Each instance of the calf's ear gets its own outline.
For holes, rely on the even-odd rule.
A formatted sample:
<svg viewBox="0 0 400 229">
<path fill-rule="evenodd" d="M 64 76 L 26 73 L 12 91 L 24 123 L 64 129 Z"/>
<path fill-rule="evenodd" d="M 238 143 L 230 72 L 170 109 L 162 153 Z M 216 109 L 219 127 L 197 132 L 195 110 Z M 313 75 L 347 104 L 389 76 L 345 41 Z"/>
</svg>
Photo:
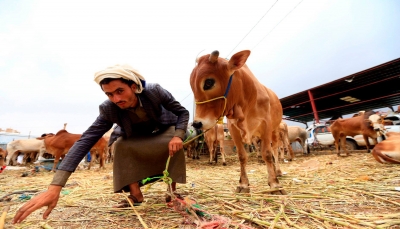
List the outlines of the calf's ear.
<svg viewBox="0 0 400 229">
<path fill-rule="evenodd" d="M 371 120 L 367 119 L 365 119 L 365 123 L 370 126 L 373 126 L 373 124 Z"/>
<path fill-rule="evenodd" d="M 246 62 L 251 52 L 249 51 L 251 50 L 243 50 L 245 51 L 241 51 L 233 55 L 229 61 L 229 66 L 230 70 L 236 71 L 237 70 L 241 68 Z"/>
</svg>

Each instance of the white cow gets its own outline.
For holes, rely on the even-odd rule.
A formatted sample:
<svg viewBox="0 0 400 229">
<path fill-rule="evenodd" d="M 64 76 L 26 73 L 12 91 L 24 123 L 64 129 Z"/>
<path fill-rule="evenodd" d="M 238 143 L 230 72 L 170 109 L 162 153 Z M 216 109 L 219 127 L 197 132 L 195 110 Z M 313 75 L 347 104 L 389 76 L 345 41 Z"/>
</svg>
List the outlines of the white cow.
<svg viewBox="0 0 400 229">
<path fill-rule="evenodd" d="M 302 146 L 304 154 L 308 154 L 310 153 L 309 148 L 306 141 L 307 141 L 307 132 L 304 128 L 297 126 L 288 126 L 288 135 L 290 143 L 296 142 L 297 141 Z"/>
<path fill-rule="evenodd" d="M 43 140 L 33 139 L 21 139 L 19 140 L 15 140 L 7 144 L 7 149 L 8 155 L 6 160 L 6 164 L 9 165 L 14 165 L 14 162 L 15 163 L 19 153 L 24 153 L 22 154 L 28 153 L 37 152 L 35 160 L 37 160 L 39 155 L 41 156 L 44 154 L 45 150 L 44 142 Z"/>
</svg>

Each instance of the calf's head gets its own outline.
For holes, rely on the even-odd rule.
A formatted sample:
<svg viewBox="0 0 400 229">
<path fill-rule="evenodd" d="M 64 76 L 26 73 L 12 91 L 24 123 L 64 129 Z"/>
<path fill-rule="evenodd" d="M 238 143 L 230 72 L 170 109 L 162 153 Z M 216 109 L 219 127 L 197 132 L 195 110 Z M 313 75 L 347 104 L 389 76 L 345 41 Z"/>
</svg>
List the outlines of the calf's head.
<svg viewBox="0 0 400 229">
<path fill-rule="evenodd" d="M 383 124 L 383 119 L 380 115 L 374 114 L 372 115 L 370 115 L 366 121 L 372 128 L 375 131 L 379 132 L 385 130 L 385 128 Z"/>
<path fill-rule="evenodd" d="M 210 54 L 205 55 L 198 58 L 197 63 L 190 76 L 190 84 L 195 98 L 196 108 L 193 124 L 194 128 L 209 129 L 216 123 L 218 119 L 226 115 L 233 103 L 232 88 L 235 87 L 234 79 L 229 87 L 228 85 L 231 77 L 240 77 L 240 73 L 238 71 L 245 63 L 251 51 L 246 50 L 237 53 L 232 56 L 230 60 L 227 60 L 219 57 L 219 51 L 214 51 Z"/>
</svg>

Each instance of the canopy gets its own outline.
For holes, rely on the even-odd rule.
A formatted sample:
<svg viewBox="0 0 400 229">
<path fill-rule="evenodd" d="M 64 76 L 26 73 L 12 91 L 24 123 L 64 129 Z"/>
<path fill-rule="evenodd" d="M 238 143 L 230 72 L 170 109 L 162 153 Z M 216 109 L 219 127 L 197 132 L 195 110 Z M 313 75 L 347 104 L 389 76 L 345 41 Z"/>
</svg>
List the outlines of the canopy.
<svg viewBox="0 0 400 229">
<path fill-rule="evenodd" d="M 320 120 L 348 114 L 353 114 L 363 110 L 370 110 L 400 105 L 400 58 L 388 62 L 365 70 L 333 81 L 286 97 L 280 99 L 283 109 L 283 119 L 307 124 L 307 122 L 313 121 L 316 117 Z M 313 112 L 316 111 L 317 117 Z M 313 102 L 315 108 L 313 110 Z"/>
</svg>

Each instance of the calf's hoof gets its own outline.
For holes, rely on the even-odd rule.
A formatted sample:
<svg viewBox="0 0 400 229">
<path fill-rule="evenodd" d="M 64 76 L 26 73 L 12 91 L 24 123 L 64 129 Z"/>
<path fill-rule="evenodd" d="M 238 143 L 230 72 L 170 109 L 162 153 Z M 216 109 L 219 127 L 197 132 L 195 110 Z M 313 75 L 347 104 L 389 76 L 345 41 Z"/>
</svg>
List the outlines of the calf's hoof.
<svg viewBox="0 0 400 229">
<path fill-rule="evenodd" d="M 227 165 L 226 162 L 223 162 L 223 166 L 226 166 Z"/>
<path fill-rule="evenodd" d="M 278 190 L 270 193 L 274 194 L 272 195 L 287 195 L 287 192 L 286 191 L 282 189 L 283 190 Z"/>
<path fill-rule="evenodd" d="M 277 170 L 276 172 L 276 176 L 279 177 L 281 177 L 283 174 L 281 170 Z"/>
<path fill-rule="evenodd" d="M 270 192 L 272 193 L 270 194 L 277 195 L 287 195 L 287 192 L 281 188 L 283 187 L 278 183 L 273 184 L 271 185 L 270 183 L 270 188 L 275 191 Z"/>
<path fill-rule="evenodd" d="M 196 159 L 200 159 L 199 155 L 198 157 L 197 155 Z"/>
<path fill-rule="evenodd" d="M 237 187 L 235 192 L 238 193 L 250 193 L 250 188 L 246 187 L 248 188 L 241 187 L 239 186 Z"/>
</svg>

